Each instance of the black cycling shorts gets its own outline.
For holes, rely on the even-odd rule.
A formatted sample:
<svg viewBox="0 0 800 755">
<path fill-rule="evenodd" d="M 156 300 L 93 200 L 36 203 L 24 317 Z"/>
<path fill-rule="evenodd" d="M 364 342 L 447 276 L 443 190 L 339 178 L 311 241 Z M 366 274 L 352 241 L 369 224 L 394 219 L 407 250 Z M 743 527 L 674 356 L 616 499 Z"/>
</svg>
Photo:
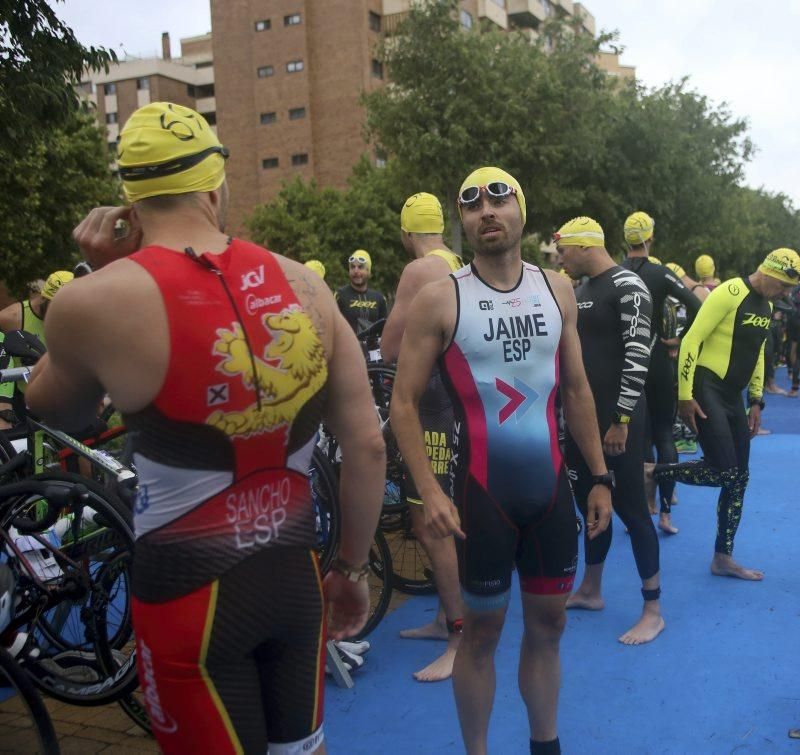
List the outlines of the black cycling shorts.
<svg viewBox="0 0 800 755">
<path fill-rule="evenodd" d="M 518 503 L 511 509 L 496 501 L 468 475 L 463 495 L 455 500 L 466 540 L 456 539 L 460 578 L 466 601 L 473 608 L 483 598 L 502 595 L 510 591 L 512 572 L 515 565 L 519 573 L 522 592 L 539 595 L 559 595 L 571 592 L 577 567 L 578 546 L 576 516 L 565 469 L 563 465 L 558 476 L 554 497 L 548 508 L 532 507 L 528 515 Z M 491 608 L 491 601 L 487 601 L 487 608 Z"/>
</svg>

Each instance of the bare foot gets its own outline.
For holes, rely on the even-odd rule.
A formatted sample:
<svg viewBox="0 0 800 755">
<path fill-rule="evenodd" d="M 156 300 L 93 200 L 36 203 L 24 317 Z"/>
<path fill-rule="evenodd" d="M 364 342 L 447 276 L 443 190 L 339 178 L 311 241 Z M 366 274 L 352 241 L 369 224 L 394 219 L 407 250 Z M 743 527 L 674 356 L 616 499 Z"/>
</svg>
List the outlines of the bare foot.
<svg viewBox="0 0 800 755">
<path fill-rule="evenodd" d="M 658 527 L 668 535 L 673 535 L 678 533 L 679 529 L 673 525 L 671 519 L 671 515 L 667 513 L 661 513 L 659 517 Z"/>
<path fill-rule="evenodd" d="M 427 666 L 419 671 L 413 673 L 413 677 L 418 681 L 423 682 L 433 682 L 446 680 L 451 677 L 456 653 L 460 636 L 454 642 L 452 641 L 445 652 L 437 659 Z"/>
<path fill-rule="evenodd" d="M 401 638 L 408 639 L 426 639 L 447 640 L 449 636 L 446 626 L 435 621 L 418 628 L 402 630 L 399 632 Z"/>
<path fill-rule="evenodd" d="M 711 568 L 712 574 L 719 576 L 727 576 L 752 581 L 759 581 L 763 580 L 764 575 L 763 571 L 745 568 L 733 560 L 731 556 L 716 553 L 712 559 Z"/>
<path fill-rule="evenodd" d="M 566 609 L 577 609 L 597 611 L 604 609 L 604 600 L 599 595 L 590 595 L 576 590 L 568 599 L 566 605 Z"/>
<path fill-rule="evenodd" d="M 653 515 L 657 513 L 656 502 L 656 490 L 657 484 L 653 474 L 655 464 L 644 462 L 645 493 L 650 514 Z"/>
<path fill-rule="evenodd" d="M 673 506 L 677 505 L 679 503 L 679 499 L 677 494 L 677 490 L 674 490 L 672 496 L 671 500 L 670 505 Z"/>
<path fill-rule="evenodd" d="M 619 638 L 619 642 L 626 645 L 641 645 L 653 640 L 665 629 L 665 623 L 663 618 L 659 612 L 649 611 L 646 607 L 639 621 L 629 630 Z"/>
</svg>

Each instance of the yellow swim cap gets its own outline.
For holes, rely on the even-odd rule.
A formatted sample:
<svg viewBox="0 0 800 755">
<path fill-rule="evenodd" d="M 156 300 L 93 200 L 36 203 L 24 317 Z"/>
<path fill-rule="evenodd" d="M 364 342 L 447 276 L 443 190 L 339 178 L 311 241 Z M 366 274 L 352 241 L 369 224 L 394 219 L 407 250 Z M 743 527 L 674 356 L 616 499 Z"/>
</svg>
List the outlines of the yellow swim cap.
<svg viewBox="0 0 800 755">
<path fill-rule="evenodd" d="M 224 163 L 228 154 L 203 116 L 188 107 L 166 102 L 154 102 L 135 111 L 125 124 L 119 139 L 117 160 L 125 194 L 130 203 L 154 196 L 214 191 L 225 181 Z"/>
<path fill-rule="evenodd" d="M 435 234 L 442 233 L 444 226 L 442 208 L 438 198 L 431 194 L 422 192 L 413 195 L 407 199 L 401 211 L 400 222 L 402 230 L 409 233 L 428 233 Z"/>
<path fill-rule="evenodd" d="M 523 221 L 523 224 L 526 220 L 526 202 L 524 194 L 519 183 L 515 178 L 505 171 L 496 167 L 482 167 L 472 172 L 464 181 L 459 190 L 459 196 L 464 189 L 470 186 L 477 186 L 482 187 L 494 181 L 500 181 L 505 183 L 514 188 L 516 197 L 519 205 Z M 461 207 L 459 204 L 459 214 L 461 214 Z"/>
<path fill-rule="evenodd" d="M 759 271 L 765 274 L 780 280 L 785 283 L 794 284 L 800 283 L 800 257 L 796 251 L 788 248 L 780 248 L 769 253 L 759 267 Z"/>
<path fill-rule="evenodd" d="M 605 243 L 603 228 L 594 220 L 586 216 L 579 216 L 565 223 L 554 235 L 554 242 L 561 246 L 577 246 L 586 248 L 593 247 L 603 247 Z"/>
<path fill-rule="evenodd" d="M 637 211 L 630 215 L 626 220 L 624 224 L 624 239 L 629 245 L 638 246 L 643 244 L 653 236 L 654 226 L 654 219 L 646 213 L 642 211 Z"/>
<path fill-rule="evenodd" d="M 679 279 L 683 278 L 686 274 L 684 269 L 676 263 L 671 262 L 666 264 L 666 267 L 672 271 Z"/>
<path fill-rule="evenodd" d="M 348 259 L 348 264 L 355 262 L 359 262 L 365 265 L 368 271 L 371 271 L 372 262 L 369 254 L 366 250 L 359 249 L 354 252 Z"/>
<path fill-rule="evenodd" d="M 47 279 L 41 291 L 41 295 L 48 300 L 52 300 L 56 293 L 61 287 L 74 279 L 74 274 L 69 271 L 60 270 L 52 273 Z"/>
<path fill-rule="evenodd" d="M 695 262 L 695 270 L 698 277 L 702 279 L 706 278 L 713 277 L 715 270 L 715 263 L 711 256 L 707 255 L 700 255 Z"/>
<path fill-rule="evenodd" d="M 660 259 L 654 256 L 650 255 L 649 254 L 648 258 L 651 263 L 660 265 L 663 264 Z"/>
<path fill-rule="evenodd" d="M 325 279 L 326 269 L 324 265 L 321 261 L 314 259 L 305 262 L 304 265 L 311 270 L 317 274 L 320 278 Z"/>
</svg>

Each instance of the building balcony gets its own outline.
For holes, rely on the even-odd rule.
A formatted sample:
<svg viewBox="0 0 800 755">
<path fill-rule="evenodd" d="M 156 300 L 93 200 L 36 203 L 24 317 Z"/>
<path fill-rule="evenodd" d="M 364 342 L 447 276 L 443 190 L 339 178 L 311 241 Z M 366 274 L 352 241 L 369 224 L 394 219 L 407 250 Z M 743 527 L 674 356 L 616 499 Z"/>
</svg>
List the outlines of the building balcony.
<svg viewBox="0 0 800 755">
<path fill-rule="evenodd" d="M 195 110 L 201 114 L 216 112 L 216 101 L 215 97 L 205 97 L 196 99 Z"/>
<path fill-rule="evenodd" d="M 546 20 L 547 16 L 540 0 L 508 0 L 507 5 L 507 12 L 509 20 L 518 26 L 525 28 L 537 28 L 541 22 Z"/>
<path fill-rule="evenodd" d="M 574 15 L 581 20 L 584 29 L 594 37 L 596 34 L 596 22 L 594 17 L 586 8 L 583 4 L 575 2 L 574 5 Z"/>
<path fill-rule="evenodd" d="M 399 26 L 409 15 L 408 11 L 386 14 L 382 18 L 382 31 L 384 35 L 389 36 L 396 34 Z"/>
<path fill-rule="evenodd" d="M 506 9 L 502 7 L 492 0 L 478 0 L 478 17 L 487 19 L 503 30 L 508 29 L 508 17 Z"/>
</svg>

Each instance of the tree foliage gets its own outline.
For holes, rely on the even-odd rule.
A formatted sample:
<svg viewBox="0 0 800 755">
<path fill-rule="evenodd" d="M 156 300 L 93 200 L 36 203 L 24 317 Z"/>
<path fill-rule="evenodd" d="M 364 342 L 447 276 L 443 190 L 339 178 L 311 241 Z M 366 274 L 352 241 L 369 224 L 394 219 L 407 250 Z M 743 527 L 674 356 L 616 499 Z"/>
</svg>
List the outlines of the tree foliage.
<svg viewBox="0 0 800 755">
<path fill-rule="evenodd" d="M 84 47 L 76 38 L 72 30 L 60 21 L 47 0 L 0 0 L 0 143 L 26 141 L 31 131 L 56 125 L 71 111 L 77 108 L 79 101 L 74 85 L 80 81 L 86 68 L 108 70 L 108 64 L 117 60 L 115 53 L 102 48 Z"/>
<path fill-rule="evenodd" d="M 0 267 L 4 281 L 11 292 L 22 294 L 26 282 L 38 278 L 43 278 L 56 269 L 72 266 L 78 257 L 71 235 L 72 230 L 91 208 L 98 205 L 116 204 L 119 200 L 119 187 L 109 173 L 106 143 L 91 113 L 78 110 L 65 113 L 60 125 L 44 131 L 33 131 L 24 145 L 13 146 L 0 142 L 0 194 L 4 199 L 3 212 L 0 216 Z"/>
<path fill-rule="evenodd" d="M 321 257 L 339 284 L 345 277 L 344 261 L 351 250 L 362 246 L 377 256 L 376 277 L 389 290 L 403 259 L 396 233 L 402 200 L 413 191 L 429 191 L 441 197 L 455 248 L 459 248 L 460 228 L 455 199 L 460 182 L 476 166 L 497 164 L 518 177 L 529 207 L 523 248 L 528 259 L 537 259 L 536 248 L 569 218 L 585 214 L 596 218 L 605 229 L 608 250 L 623 255 L 622 223 L 631 212 L 644 209 L 656 219 L 656 254 L 665 261 L 677 261 L 692 271 L 694 258 L 704 252 L 714 256 L 719 275 L 747 273 L 774 247 L 800 245 L 800 217 L 786 196 L 742 187 L 743 169 L 753 153 L 746 122 L 694 90 L 686 79 L 652 89 L 612 78 L 596 66 L 597 51 L 615 35 L 593 38 L 563 21 L 547 23 L 533 42 L 520 31 L 502 32 L 488 29 L 465 31 L 458 22 L 457 2 L 417 3 L 397 30 L 377 51 L 391 79 L 386 86 L 363 95 L 368 138 L 389 155 L 389 167 L 383 172 L 360 163 L 346 192 L 297 183 L 285 187 L 274 204 L 258 209 L 251 227 L 257 236 L 298 258 Z"/>
</svg>

